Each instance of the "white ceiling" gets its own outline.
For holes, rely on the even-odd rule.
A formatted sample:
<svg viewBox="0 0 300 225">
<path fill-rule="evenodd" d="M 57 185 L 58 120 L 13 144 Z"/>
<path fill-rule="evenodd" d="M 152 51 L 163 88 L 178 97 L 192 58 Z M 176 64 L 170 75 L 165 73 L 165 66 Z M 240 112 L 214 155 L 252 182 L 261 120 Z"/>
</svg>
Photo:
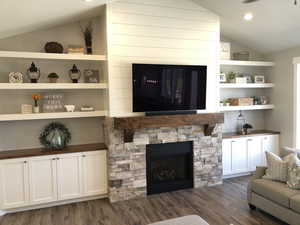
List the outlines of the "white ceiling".
<svg viewBox="0 0 300 225">
<path fill-rule="evenodd" d="M 263 53 L 269 53 L 286 49 L 291 48 L 296 46 L 300 46 L 300 1 L 296 7 L 294 4 L 294 0 L 262 0 L 249 4 L 242 4 L 242 0 L 193 0 L 204 7 L 213 11 L 219 15 L 221 20 L 221 34 L 244 45 Z M 242 19 L 245 12 L 251 12 L 255 15 L 253 21 L 247 22 Z"/>
<path fill-rule="evenodd" d="M 76 21 L 87 18 L 93 17 L 101 14 L 101 6 L 108 1 L 106 0 L 98 0 L 88 3 L 82 0 L 0 0 L 0 19 L 1 23 L 0 30 L 0 39 L 40 29 L 44 29 L 58 25 Z"/>
<path fill-rule="evenodd" d="M 293 0 L 263 0 L 250 4 L 242 4 L 242 0 L 192 0 L 220 15 L 221 23 L 221 31 L 222 35 L 258 51 L 262 53 L 268 53 L 294 47 L 300 45 L 300 3 L 297 7 L 293 5 Z M 1 23 L 0 30 L 0 39 L 40 29 L 43 29 L 96 16 L 101 14 L 101 6 L 107 2 L 112 0 L 98 0 L 88 3 L 83 0 L 0 0 L 0 19 Z M 247 22 L 242 19 L 245 12 L 253 12 L 255 19 L 251 22 Z"/>
</svg>

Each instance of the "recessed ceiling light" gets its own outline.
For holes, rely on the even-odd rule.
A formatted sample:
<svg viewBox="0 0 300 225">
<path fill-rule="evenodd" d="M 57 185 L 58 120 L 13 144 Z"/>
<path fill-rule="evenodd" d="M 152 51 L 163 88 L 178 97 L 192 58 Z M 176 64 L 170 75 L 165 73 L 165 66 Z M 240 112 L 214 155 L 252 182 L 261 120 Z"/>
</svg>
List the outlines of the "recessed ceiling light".
<svg viewBox="0 0 300 225">
<path fill-rule="evenodd" d="M 91 2 L 95 0 L 93 0 L 83 0 L 86 2 Z"/>
<path fill-rule="evenodd" d="M 249 21 L 251 21 L 253 18 L 254 17 L 252 13 L 248 12 L 250 13 L 245 13 L 244 18 L 244 20 Z"/>
</svg>

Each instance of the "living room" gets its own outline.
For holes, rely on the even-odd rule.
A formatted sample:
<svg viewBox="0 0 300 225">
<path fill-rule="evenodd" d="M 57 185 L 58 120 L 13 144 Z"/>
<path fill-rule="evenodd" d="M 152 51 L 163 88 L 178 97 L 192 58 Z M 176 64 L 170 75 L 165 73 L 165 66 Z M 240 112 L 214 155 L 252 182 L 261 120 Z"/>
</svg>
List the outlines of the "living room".
<svg viewBox="0 0 300 225">
<path fill-rule="evenodd" d="M 31 0 L 21 3 L 14 0 L 3 0 L 0 8 L 3 24 L 0 31 L 0 225 L 68 224 L 135 225 L 279 225 L 283 224 L 300 225 L 300 162 L 298 158 L 300 123 L 299 115 L 300 43 L 297 32 L 300 2 L 293 0 L 275 2 L 270 0 L 139 0 L 57 0 L 38 2 Z"/>
</svg>

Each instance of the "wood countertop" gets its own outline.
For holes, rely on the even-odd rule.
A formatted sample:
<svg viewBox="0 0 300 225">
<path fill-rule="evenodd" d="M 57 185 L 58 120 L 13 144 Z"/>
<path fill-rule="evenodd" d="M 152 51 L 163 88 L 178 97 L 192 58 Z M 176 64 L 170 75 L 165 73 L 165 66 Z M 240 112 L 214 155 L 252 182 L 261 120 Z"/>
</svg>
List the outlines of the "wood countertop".
<svg viewBox="0 0 300 225">
<path fill-rule="evenodd" d="M 101 143 L 97 143 L 95 144 L 91 144 L 79 145 L 69 146 L 66 148 L 62 150 L 56 150 L 54 151 L 48 150 L 44 148 L 28 149 L 20 150 L 0 151 L 0 160 L 8 159 L 12 159 L 30 157 L 42 156 L 53 155 L 71 153 L 75 153 L 92 151 L 107 150 L 107 146 L 105 144 Z"/>
<path fill-rule="evenodd" d="M 239 138 L 244 137 L 249 137 L 265 135 L 277 135 L 281 133 L 277 131 L 265 130 L 252 130 L 250 134 L 244 135 L 239 134 L 235 132 L 227 133 L 223 133 L 222 135 L 223 139 Z"/>
</svg>

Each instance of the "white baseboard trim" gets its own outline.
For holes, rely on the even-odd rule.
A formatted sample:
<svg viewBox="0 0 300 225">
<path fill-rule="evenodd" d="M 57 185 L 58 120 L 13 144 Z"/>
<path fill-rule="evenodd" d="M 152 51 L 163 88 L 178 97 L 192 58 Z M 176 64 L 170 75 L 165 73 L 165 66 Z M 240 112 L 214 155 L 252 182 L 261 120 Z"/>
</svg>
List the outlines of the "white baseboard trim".
<svg viewBox="0 0 300 225">
<path fill-rule="evenodd" d="M 252 172 L 247 172 L 245 173 L 233 174 L 229 175 L 225 175 L 224 174 L 223 179 L 228 179 L 237 177 L 248 176 L 252 174 Z"/>
<path fill-rule="evenodd" d="M 4 216 L 6 214 L 19 212 L 31 210 L 46 208 L 51 207 L 63 205 L 75 203 L 79 202 L 95 200 L 100 199 L 106 198 L 109 196 L 105 195 L 98 195 L 96 196 L 86 197 L 82 198 L 74 199 L 67 200 L 54 202 L 43 204 L 38 205 L 30 206 L 19 208 L 4 210 L 0 211 L 0 216 Z"/>
</svg>

